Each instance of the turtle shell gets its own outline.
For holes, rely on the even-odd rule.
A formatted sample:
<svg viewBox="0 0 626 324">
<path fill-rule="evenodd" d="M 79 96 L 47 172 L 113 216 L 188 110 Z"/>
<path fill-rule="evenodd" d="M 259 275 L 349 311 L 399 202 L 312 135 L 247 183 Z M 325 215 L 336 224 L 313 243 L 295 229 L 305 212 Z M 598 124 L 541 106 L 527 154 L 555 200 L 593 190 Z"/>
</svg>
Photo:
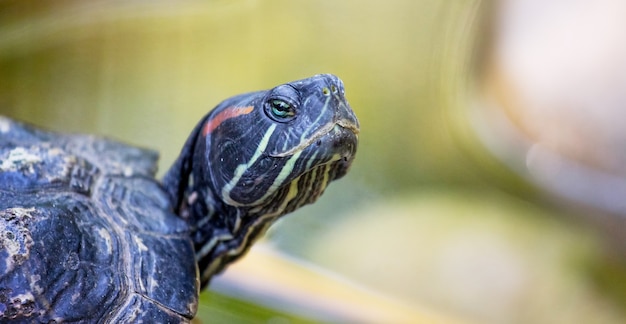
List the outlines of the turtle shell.
<svg viewBox="0 0 626 324">
<path fill-rule="evenodd" d="M 17 322 L 139 322 L 160 323 L 189 321 L 196 313 L 199 287 L 197 266 L 187 224 L 173 213 L 167 195 L 154 178 L 158 156 L 156 152 L 133 147 L 107 139 L 86 135 L 64 135 L 42 131 L 0 116 L 0 322 L 7 319 Z"/>
</svg>

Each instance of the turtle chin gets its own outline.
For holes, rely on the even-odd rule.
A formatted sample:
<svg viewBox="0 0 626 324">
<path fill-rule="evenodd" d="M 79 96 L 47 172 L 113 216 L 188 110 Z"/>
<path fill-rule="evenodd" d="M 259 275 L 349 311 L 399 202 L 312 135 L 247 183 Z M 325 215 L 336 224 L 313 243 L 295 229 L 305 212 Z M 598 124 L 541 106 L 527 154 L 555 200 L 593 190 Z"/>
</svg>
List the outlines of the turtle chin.
<svg viewBox="0 0 626 324">
<path fill-rule="evenodd" d="M 347 128 L 337 125 L 334 132 L 334 144 L 337 149 L 340 159 L 337 161 L 335 166 L 336 170 L 336 177 L 332 180 L 342 178 L 348 171 L 355 157 L 358 144 L 358 136 L 354 129 Z"/>
<path fill-rule="evenodd" d="M 350 168 L 356 154 L 358 143 L 358 128 L 354 127 L 346 127 L 336 123 L 333 128 L 319 139 L 316 144 L 309 146 L 307 149 L 318 153 L 324 159 L 317 164 L 328 164 L 329 174 L 329 180 L 335 180 L 344 176 Z"/>
</svg>

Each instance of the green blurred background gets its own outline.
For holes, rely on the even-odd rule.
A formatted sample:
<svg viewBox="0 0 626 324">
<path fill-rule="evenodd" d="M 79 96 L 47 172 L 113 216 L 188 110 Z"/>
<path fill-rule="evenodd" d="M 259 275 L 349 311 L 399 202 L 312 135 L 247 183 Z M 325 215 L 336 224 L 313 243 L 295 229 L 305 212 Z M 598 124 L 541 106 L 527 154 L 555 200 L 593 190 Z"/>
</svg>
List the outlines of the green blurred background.
<svg viewBox="0 0 626 324">
<path fill-rule="evenodd" d="M 496 36 L 494 18 L 499 7 L 492 2 L 407 0 L 381 1 L 285 1 L 65 1 L 46 2 L 30 1 L 0 1 L 0 113 L 56 130 L 99 134 L 161 151 L 160 173 L 172 163 L 192 127 L 208 110 L 231 95 L 265 88 L 318 73 L 334 73 L 344 80 L 347 97 L 361 122 L 359 153 L 350 175 L 330 187 L 318 203 L 281 220 L 267 235 L 268 245 L 412 307 L 468 321 L 495 323 L 619 323 L 626 321 L 626 287 L 621 234 L 606 240 L 605 228 L 584 215 L 600 213 L 593 209 L 584 209 L 533 182 L 511 162 L 516 156 L 494 151 L 480 134 L 491 124 L 476 122 L 475 108 L 484 80 Z M 292 322 L 330 320 L 305 313 L 294 314 L 277 303 L 241 296 L 225 289 L 203 295 L 200 317 L 203 322 Z"/>
</svg>

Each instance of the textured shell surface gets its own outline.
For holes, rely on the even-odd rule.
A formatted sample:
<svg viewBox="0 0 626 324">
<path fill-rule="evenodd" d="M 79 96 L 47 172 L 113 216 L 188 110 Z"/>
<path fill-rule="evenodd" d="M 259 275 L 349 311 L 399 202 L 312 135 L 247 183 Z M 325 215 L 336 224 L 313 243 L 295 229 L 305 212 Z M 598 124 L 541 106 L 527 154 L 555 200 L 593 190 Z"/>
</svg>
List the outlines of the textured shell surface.
<svg viewBox="0 0 626 324">
<path fill-rule="evenodd" d="M 155 152 L 130 146 L 108 139 L 87 135 L 63 135 L 39 130 L 0 116 L 0 321 L 30 322 L 187 322 L 195 315 L 199 285 L 193 249 L 186 223 L 173 214 L 168 197 L 154 177 L 158 156 Z"/>
</svg>

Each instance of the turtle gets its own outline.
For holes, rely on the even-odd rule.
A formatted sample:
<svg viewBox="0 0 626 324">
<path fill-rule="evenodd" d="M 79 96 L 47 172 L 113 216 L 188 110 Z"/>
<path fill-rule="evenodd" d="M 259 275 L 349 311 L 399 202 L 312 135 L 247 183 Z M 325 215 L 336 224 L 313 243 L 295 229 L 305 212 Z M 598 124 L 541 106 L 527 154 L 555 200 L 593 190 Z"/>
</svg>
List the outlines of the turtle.
<svg viewBox="0 0 626 324">
<path fill-rule="evenodd" d="M 207 286 L 214 275 L 242 256 L 276 219 L 316 200 L 330 183 L 346 174 L 355 158 L 360 124 L 346 99 L 343 81 L 331 74 L 320 74 L 308 78 L 283 84 L 270 89 L 237 95 L 223 101 L 207 113 L 193 129 L 176 160 L 159 181 L 156 177 L 158 152 L 133 146 L 106 137 L 84 134 L 67 134 L 45 130 L 5 117 L 0 117 L 0 321 L 55 323 L 89 322 L 98 323 L 188 323 L 196 315 L 199 292 Z"/>
</svg>

